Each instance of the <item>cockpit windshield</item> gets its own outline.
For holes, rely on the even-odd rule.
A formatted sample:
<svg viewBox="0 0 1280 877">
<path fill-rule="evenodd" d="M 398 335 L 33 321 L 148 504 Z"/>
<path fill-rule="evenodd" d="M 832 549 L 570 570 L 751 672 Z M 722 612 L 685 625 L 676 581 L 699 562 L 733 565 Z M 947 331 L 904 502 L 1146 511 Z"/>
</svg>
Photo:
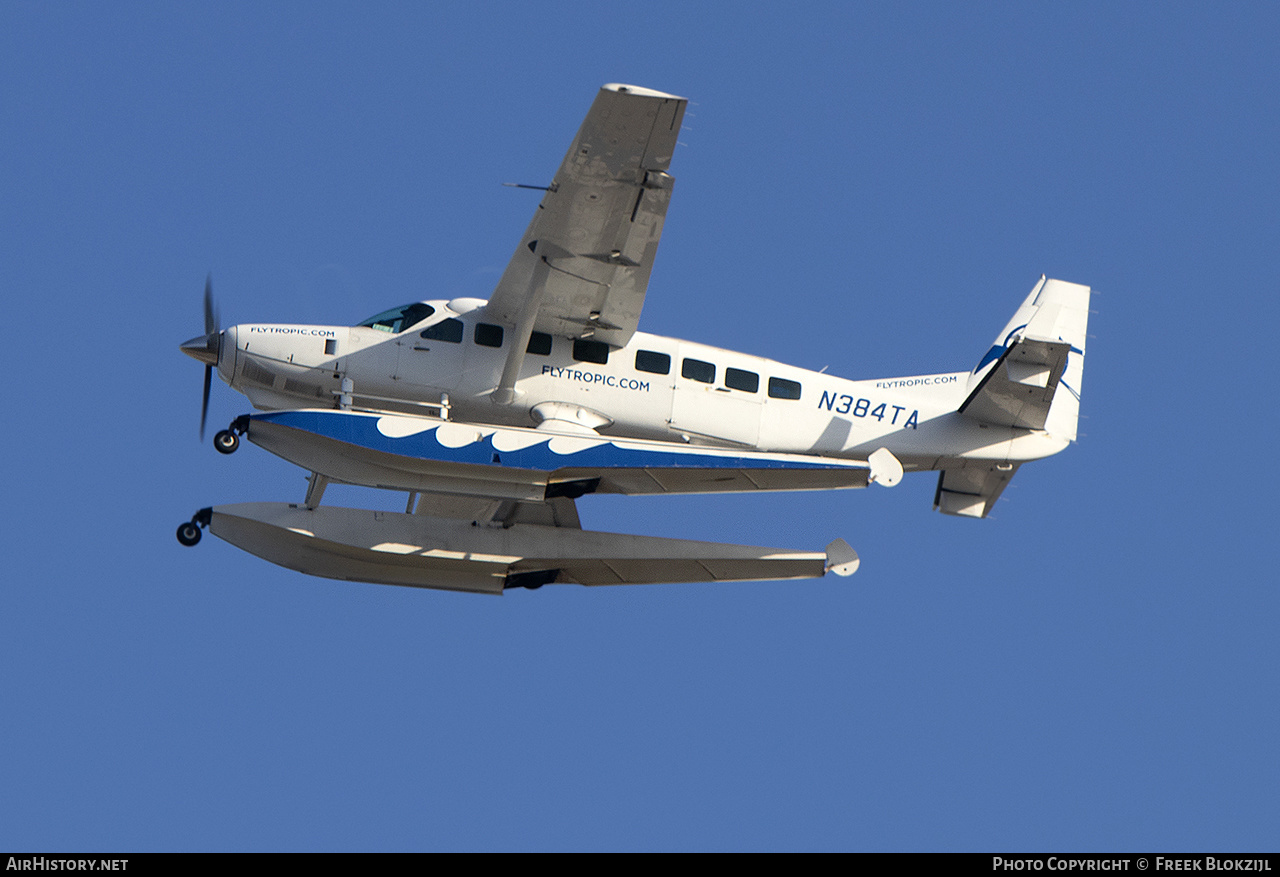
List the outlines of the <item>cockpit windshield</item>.
<svg viewBox="0 0 1280 877">
<path fill-rule="evenodd" d="M 435 310 L 431 305 L 415 302 L 383 312 L 357 324 L 359 326 L 368 327 L 394 334 L 405 330 L 430 317 Z"/>
</svg>

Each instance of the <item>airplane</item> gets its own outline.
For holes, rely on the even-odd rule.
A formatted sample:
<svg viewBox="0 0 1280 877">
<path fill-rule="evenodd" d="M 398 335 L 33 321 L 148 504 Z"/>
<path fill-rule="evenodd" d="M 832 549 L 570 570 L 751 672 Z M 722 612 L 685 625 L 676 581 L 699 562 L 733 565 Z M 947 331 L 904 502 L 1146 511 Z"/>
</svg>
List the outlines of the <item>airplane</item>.
<svg viewBox="0 0 1280 877">
<path fill-rule="evenodd" d="M 202 438 L 213 370 L 258 410 L 238 417 L 212 440 L 218 452 L 232 454 L 243 438 L 310 472 L 302 502 L 233 504 L 202 508 L 176 532 L 183 546 L 199 543 L 202 529 L 268 561 L 306 574 L 355 581 L 492 594 L 555 583 L 588 585 L 777 580 L 853 574 L 861 560 L 842 538 L 815 552 L 582 530 L 575 501 L 591 494 L 649 495 L 845 489 L 896 485 L 907 472 L 937 472 L 934 508 L 947 515 L 984 518 L 1022 464 L 1058 453 L 1076 439 L 1091 288 L 1042 276 L 972 370 L 854 381 L 731 350 L 639 332 L 639 320 L 674 183 L 669 170 L 687 100 L 630 84 L 603 85 L 490 298 L 412 301 L 349 326 L 248 323 L 220 328 L 208 281 L 205 288 L 205 332 L 181 345 L 181 351 L 205 364 Z M 328 484 L 348 484 L 402 492 L 407 498 L 404 513 L 322 505 Z"/>
</svg>

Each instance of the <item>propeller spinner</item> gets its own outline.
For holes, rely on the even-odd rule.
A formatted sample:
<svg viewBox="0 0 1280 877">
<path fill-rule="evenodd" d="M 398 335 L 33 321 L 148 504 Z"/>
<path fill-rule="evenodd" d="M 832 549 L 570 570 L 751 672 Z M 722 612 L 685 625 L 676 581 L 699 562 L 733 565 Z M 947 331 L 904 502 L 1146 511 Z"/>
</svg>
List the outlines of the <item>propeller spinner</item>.
<svg viewBox="0 0 1280 877">
<path fill-rule="evenodd" d="M 211 274 L 207 277 L 204 295 L 204 322 L 205 334 L 191 339 L 180 345 L 181 351 L 191 357 L 205 363 L 203 394 L 200 429 L 200 439 L 204 438 L 210 395 L 213 370 L 216 366 L 219 358 L 222 338 L 217 310 L 213 300 L 211 281 Z"/>
</svg>

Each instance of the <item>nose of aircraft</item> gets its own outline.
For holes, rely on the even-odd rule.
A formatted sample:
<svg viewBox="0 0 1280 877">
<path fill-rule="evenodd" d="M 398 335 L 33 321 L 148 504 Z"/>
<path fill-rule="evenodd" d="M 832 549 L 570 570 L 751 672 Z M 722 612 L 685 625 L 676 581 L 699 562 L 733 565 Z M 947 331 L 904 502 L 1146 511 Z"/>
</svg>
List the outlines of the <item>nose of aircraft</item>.
<svg viewBox="0 0 1280 877">
<path fill-rule="evenodd" d="M 222 336 L 222 332 L 210 332 L 210 333 L 193 338 L 180 345 L 180 350 L 187 355 L 208 365 L 216 365 L 218 362 Z"/>
</svg>

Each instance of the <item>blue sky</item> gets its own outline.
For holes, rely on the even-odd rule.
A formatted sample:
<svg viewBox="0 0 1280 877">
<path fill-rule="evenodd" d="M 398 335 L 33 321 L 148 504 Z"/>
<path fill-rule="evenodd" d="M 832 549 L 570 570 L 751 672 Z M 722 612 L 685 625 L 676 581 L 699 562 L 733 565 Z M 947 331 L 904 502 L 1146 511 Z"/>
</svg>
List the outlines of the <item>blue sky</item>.
<svg viewBox="0 0 1280 877">
<path fill-rule="evenodd" d="M 1280 825 L 1274 500 L 1250 448 L 1274 435 L 1276 288 L 1279 11 L 1271 4 L 740 4 L 729 17 L 707 5 L 471 4 L 7 4 L 0 11 L 0 275 L 6 314 L 3 545 L 6 571 L 0 597 L 0 848 L 42 850 L 446 850 L 459 849 L 1274 850 Z M 894 490 L 695 499 L 589 498 L 579 503 L 586 527 L 813 549 L 844 535 L 864 557 L 854 579 L 613 589 L 548 588 L 490 598 L 307 579 L 210 538 L 191 551 L 176 544 L 174 526 L 205 504 L 301 498 L 304 473 L 252 446 L 227 459 L 197 441 L 201 372 L 176 346 L 201 330 L 201 286 L 211 270 L 224 321 L 353 322 L 408 299 L 489 294 L 538 197 L 498 184 L 548 181 L 599 85 L 613 80 L 666 90 L 693 100 L 671 169 L 678 182 L 641 327 L 857 378 L 969 369 L 1041 273 L 1095 287 L 1080 443 L 1020 472 L 990 521 L 955 520 L 930 512 L 934 478 L 911 476 Z M 211 425 L 248 410 L 244 398 L 216 384 Z"/>
</svg>

